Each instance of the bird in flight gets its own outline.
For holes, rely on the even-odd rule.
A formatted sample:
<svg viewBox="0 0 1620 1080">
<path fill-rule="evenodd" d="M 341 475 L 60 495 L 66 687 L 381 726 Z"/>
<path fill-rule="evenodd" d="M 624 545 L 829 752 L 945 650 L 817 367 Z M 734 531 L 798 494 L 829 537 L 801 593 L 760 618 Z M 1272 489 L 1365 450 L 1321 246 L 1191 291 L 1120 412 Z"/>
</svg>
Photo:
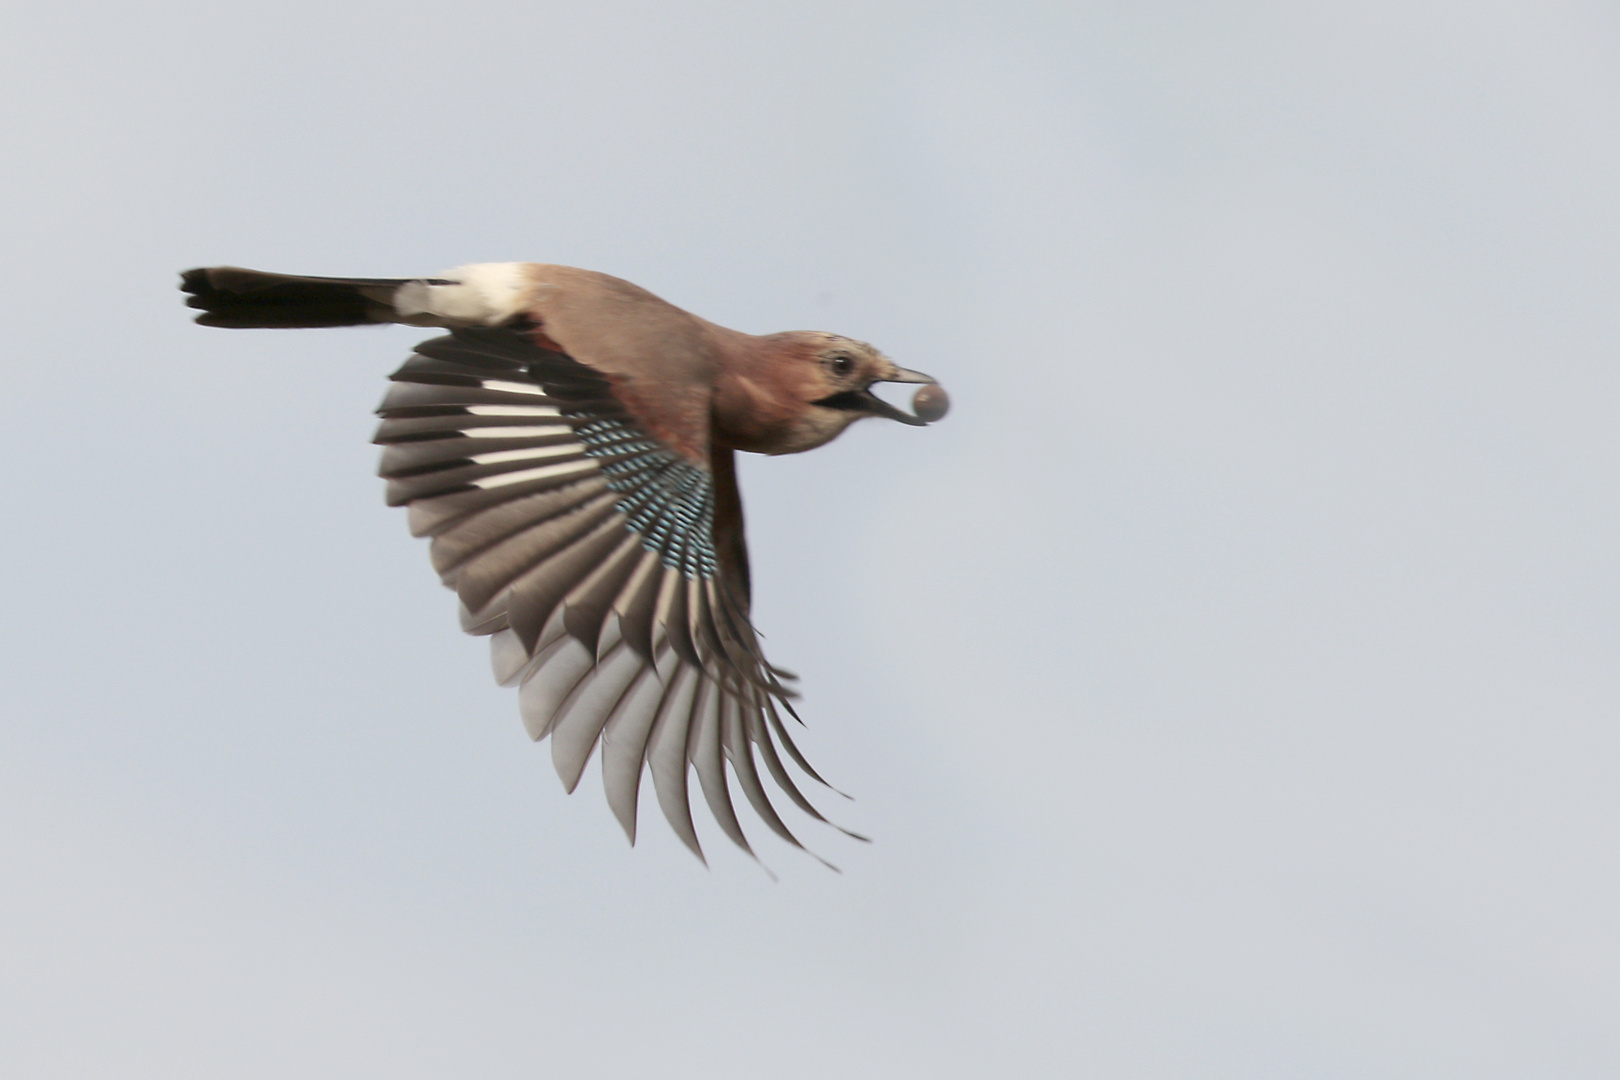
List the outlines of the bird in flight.
<svg viewBox="0 0 1620 1080">
<path fill-rule="evenodd" d="M 530 263 L 465 265 L 433 279 L 358 279 L 291 276 L 222 266 L 185 271 L 181 286 L 201 325 L 234 328 L 301 328 L 401 323 L 449 330 L 422 344 L 392 378 L 376 436 L 389 504 L 406 506 L 413 535 L 430 537 L 432 565 L 460 598 L 463 629 L 490 637 L 497 680 L 518 687 L 522 719 L 535 741 L 550 737 L 555 770 L 571 793 L 598 743 L 607 800 L 633 845 L 641 776 L 645 765 L 664 816 L 685 845 L 703 860 L 687 795 L 691 771 L 720 830 L 752 856 L 731 800 L 725 765 L 764 824 L 793 846 L 803 848 L 769 800 L 760 768 L 798 809 L 825 823 L 784 767 L 782 752 L 823 785 L 788 734 L 793 675 L 767 662 L 750 619 L 750 581 L 735 453 L 791 454 L 824 445 L 861 417 L 879 416 L 919 427 L 944 416 L 949 400 L 933 378 L 898 366 L 868 344 L 822 331 L 750 335 L 709 323 L 620 278 L 576 268 Z M 909 414 L 870 392 L 876 382 L 920 383 Z"/>
</svg>

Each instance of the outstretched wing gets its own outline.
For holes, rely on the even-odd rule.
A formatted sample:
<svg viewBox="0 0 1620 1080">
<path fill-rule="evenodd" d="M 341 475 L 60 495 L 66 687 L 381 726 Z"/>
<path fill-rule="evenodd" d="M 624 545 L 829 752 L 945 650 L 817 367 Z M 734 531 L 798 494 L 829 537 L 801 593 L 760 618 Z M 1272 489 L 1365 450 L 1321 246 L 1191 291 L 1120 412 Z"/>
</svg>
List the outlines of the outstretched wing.
<svg viewBox="0 0 1620 1080">
<path fill-rule="evenodd" d="M 791 740 L 783 720 L 792 676 L 767 663 L 750 623 L 747 562 L 732 451 L 713 451 L 699 461 L 652 434 L 610 377 L 538 343 L 519 328 L 462 329 L 424 343 L 392 378 L 375 441 L 385 446 L 381 466 L 390 504 L 408 506 L 413 535 L 430 536 L 433 565 L 461 600 L 464 629 L 491 637 L 497 679 L 518 687 L 523 720 L 533 739 L 551 738 L 553 761 L 566 788 L 572 792 L 598 743 L 608 801 L 633 843 L 642 765 L 651 771 L 659 805 L 675 832 L 702 859 L 688 803 L 688 775 L 694 768 L 707 806 L 726 835 L 752 855 L 732 805 L 725 762 L 760 818 L 788 843 L 802 847 L 769 801 L 759 765 L 803 812 L 826 821 L 792 782 L 778 749 L 820 782 Z"/>
</svg>

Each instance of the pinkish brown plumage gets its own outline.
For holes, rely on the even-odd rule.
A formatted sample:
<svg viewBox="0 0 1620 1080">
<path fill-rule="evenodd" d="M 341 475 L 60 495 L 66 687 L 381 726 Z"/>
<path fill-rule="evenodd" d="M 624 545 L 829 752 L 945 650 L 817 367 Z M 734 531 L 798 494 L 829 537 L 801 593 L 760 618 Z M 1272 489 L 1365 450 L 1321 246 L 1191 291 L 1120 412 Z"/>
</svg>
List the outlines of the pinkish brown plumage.
<svg viewBox="0 0 1620 1080">
<path fill-rule="evenodd" d="M 633 842 L 643 766 L 671 827 L 701 859 L 686 787 L 693 771 L 719 828 L 752 854 L 732 806 L 725 765 L 767 828 L 799 847 L 764 790 L 760 767 L 799 809 L 823 821 L 784 768 L 779 749 L 820 782 L 787 733 L 792 676 L 766 662 L 749 619 L 750 586 L 734 452 L 795 453 L 825 444 L 863 416 L 882 416 L 919 426 L 944 414 L 944 391 L 918 394 L 919 419 L 869 392 L 879 380 L 935 385 L 931 377 L 899 367 L 867 344 L 816 330 L 754 336 L 712 324 L 620 279 L 568 266 L 477 264 L 425 279 L 309 278 L 222 267 L 187 271 L 182 285 L 202 324 L 237 328 L 338 326 L 396 322 L 448 328 L 451 335 L 420 344 L 378 412 L 389 503 L 409 507 L 413 533 L 431 537 L 434 566 L 462 598 L 464 628 L 491 637 L 497 678 L 517 686 L 525 725 L 536 740 L 550 736 L 554 763 L 570 792 L 599 745 L 607 799 Z"/>
</svg>

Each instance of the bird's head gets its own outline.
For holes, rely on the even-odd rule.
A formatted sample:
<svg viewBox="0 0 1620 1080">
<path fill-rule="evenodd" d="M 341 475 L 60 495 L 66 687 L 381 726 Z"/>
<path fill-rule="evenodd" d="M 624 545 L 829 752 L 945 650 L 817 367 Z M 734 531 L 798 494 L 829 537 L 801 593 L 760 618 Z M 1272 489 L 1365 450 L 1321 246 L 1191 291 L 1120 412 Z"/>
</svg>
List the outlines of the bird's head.
<svg viewBox="0 0 1620 1080">
<path fill-rule="evenodd" d="M 949 400 L 932 376 L 900 367 L 869 344 L 822 331 L 771 335 L 769 372 L 763 380 L 770 384 L 773 409 L 757 396 L 748 409 L 759 420 L 771 416 L 758 437 L 738 441 L 737 448 L 773 454 L 793 453 L 818 447 L 838 436 L 853 422 L 864 417 L 883 417 L 919 427 L 944 416 Z M 915 414 L 902 410 L 878 397 L 871 389 L 878 382 L 924 384 L 914 398 Z"/>
</svg>

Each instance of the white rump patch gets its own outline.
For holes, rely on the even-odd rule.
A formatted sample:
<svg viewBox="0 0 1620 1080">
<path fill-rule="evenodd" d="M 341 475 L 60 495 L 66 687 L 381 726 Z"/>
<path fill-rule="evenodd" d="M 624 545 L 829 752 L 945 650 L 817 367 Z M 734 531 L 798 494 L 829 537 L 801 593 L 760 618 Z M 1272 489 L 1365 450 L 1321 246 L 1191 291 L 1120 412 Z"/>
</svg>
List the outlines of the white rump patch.
<svg viewBox="0 0 1620 1080">
<path fill-rule="evenodd" d="M 392 302 L 396 311 L 408 320 L 425 315 L 441 321 L 443 325 L 501 325 L 522 312 L 526 306 L 527 294 L 532 284 L 526 272 L 529 263 L 489 263 L 458 267 L 439 276 L 457 283 L 448 285 L 431 285 L 424 281 L 413 281 L 400 286 L 393 295 Z"/>
</svg>

